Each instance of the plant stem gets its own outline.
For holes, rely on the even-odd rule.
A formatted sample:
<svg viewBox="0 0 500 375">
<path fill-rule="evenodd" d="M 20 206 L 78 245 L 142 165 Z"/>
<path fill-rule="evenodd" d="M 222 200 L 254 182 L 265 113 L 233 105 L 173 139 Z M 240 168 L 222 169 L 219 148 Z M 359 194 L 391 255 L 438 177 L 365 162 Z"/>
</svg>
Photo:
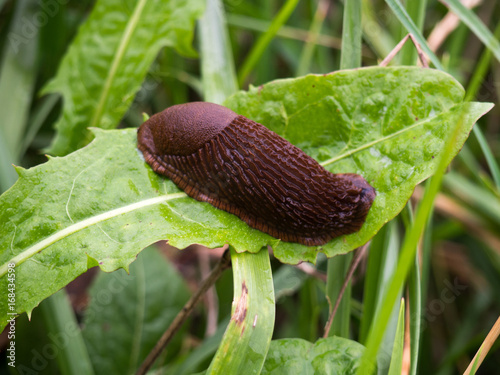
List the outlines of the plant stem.
<svg viewBox="0 0 500 375">
<path fill-rule="evenodd" d="M 473 367 L 477 370 L 490 350 L 500 334 L 500 316 L 493 326 L 473 359 L 464 373 L 464 375 L 469 375 Z"/>
<path fill-rule="evenodd" d="M 238 253 L 231 248 L 234 292 L 231 319 L 217 351 L 206 373 L 207 375 L 230 374 L 259 374 L 264 364 L 270 343 L 274 326 L 274 316 L 275 312 L 273 283 L 269 257 L 269 253 L 264 249 L 255 254 L 246 252 Z"/>
<path fill-rule="evenodd" d="M 280 28 L 288 19 L 293 11 L 296 7 L 299 0 L 288 0 L 281 9 L 277 16 L 274 18 L 269 28 L 265 33 L 261 35 L 253 47 L 245 61 L 238 75 L 238 80 L 240 87 L 243 85 L 247 77 L 259 60 L 264 51 L 267 47 Z"/>
<path fill-rule="evenodd" d="M 139 375 L 143 375 L 147 373 L 161 353 L 190 314 L 197 303 L 209 288 L 214 285 L 217 279 L 221 276 L 222 272 L 231 266 L 231 259 L 228 251 L 226 251 L 217 265 L 203 282 L 199 288 L 191 297 L 178 314 L 168 328 L 163 334 L 141 365 L 135 374 Z"/>
<path fill-rule="evenodd" d="M 307 42 L 303 48 L 300 58 L 298 67 L 296 72 L 296 76 L 301 76 L 307 74 L 310 68 L 311 63 L 313 56 L 315 47 L 323 24 L 329 9 L 329 4 L 330 4 L 328 0 L 320 0 L 312 22 L 308 34 Z"/>
<path fill-rule="evenodd" d="M 334 319 L 337 310 L 340 304 L 343 295 L 355 271 L 361 260 L 364 256 L 368 247 L 368 242 L 358 250 L 352 262 L 338 295 L 335 305 L 330 314 L 329 318 L 325 327 L 325 331 L 323 337 L 326 338 L 329 336 L 330 329 Z"/>
</svg>

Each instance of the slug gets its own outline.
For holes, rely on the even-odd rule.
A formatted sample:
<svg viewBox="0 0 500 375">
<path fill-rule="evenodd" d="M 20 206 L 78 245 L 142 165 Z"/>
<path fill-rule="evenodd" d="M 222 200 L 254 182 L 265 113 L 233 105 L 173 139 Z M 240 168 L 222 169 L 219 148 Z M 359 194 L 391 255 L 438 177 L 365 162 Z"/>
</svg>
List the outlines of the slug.
<svg viewBox="0 0 500 375">
<path fill-rule="evenodd" d="M 324 244 L 333 238 L 358 231 L 363 224 L 376 194 L 374 189 L 358 174 L 332 174 L 301 150 L 265 127 L 220 105 L 203 102 L 194 102 L 170 107 L 154 115 L 139 127 L 138 134 L 138 147 L 148 163 L 156 173 L 166 176 L 188 195 L 197 200 L 210 203 L 214 206 L 237 216 L 251 227 L 287 242 L 296 242 L 310 246 Z"/>
</svg>

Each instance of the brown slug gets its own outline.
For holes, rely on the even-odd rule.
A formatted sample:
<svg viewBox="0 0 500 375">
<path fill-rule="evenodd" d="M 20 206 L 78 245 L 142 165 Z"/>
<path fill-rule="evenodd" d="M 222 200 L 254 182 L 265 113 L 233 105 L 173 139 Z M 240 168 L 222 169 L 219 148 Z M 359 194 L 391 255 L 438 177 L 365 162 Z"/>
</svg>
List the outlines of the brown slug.
<svg viewBox="0 0 500 375">
<path fill-rule="evenodd" d="M 358 174 L 332 174 L 301 150 L 265 127 L 220 105 L 203 102 L 194 102 L 170 107 L 154 115 L 140 126 L 138 133 L 138 147 L 154 171 L 173 180 L 178 187 L 197 200 L 207 202 L 220 209 L 236 215 L 250 226 L 287 242 L 296 242 L 306 245 L 321 245 L 338 236 L 358 231 L 364 222 L 376 194 L 374 189 Z"/>
</svg>

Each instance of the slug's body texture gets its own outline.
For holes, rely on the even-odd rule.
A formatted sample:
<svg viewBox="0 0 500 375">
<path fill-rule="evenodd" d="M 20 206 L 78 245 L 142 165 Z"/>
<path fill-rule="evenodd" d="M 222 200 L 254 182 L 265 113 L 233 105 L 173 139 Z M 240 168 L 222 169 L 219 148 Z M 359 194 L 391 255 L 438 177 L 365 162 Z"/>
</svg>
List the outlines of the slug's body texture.
<svg viewBox="0 0 500 375">
<path fill-rule="evenodd" d="M 265 127 L 216 104 L 197 102 L 170 107 L 153 116 L 140 127 L 138 134 L 138 147 L 143 153 L 146 161 L 154 171 L 171 179 L 190 196 L 200 201 L 208 202 L 218 208 L 236 215 L 252 227 L 288 242 L 298 242 L 305 245 L 321 245 L 338 236 L 355 232 L 360 229 L 375 197 L 375 191 L 361 176 L 354 174 L 332 174 L 298 148 Z"/>
</svg>

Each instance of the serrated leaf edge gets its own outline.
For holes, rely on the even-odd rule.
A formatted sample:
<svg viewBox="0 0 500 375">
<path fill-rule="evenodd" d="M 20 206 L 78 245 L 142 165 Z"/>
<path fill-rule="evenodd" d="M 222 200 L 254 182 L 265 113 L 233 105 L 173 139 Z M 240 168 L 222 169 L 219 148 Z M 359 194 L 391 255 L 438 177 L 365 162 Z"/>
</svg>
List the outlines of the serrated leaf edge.
<svg viewBox="0 0 500 375">
<path fill-rule="evenodd" d="M 70 235 L 86 228 L 114 217 L 134 211 L 134 210 L 161 203 L 171 200 L 188 197 L 185 193 L 174 193 L 153 198 L 138 202 L 109 211 L 103 213 L 95 216 L 90 217 L 67 227 L 62 230 L 55 233 L 18 254 L 9 261 L 3 264 L 0 268 L 0 278 L 6 274 L 8 269 L 8 264 L 13 263 L 17 266 L 21 264 L 34 255 L 56 242 Z"/>
</svg>

